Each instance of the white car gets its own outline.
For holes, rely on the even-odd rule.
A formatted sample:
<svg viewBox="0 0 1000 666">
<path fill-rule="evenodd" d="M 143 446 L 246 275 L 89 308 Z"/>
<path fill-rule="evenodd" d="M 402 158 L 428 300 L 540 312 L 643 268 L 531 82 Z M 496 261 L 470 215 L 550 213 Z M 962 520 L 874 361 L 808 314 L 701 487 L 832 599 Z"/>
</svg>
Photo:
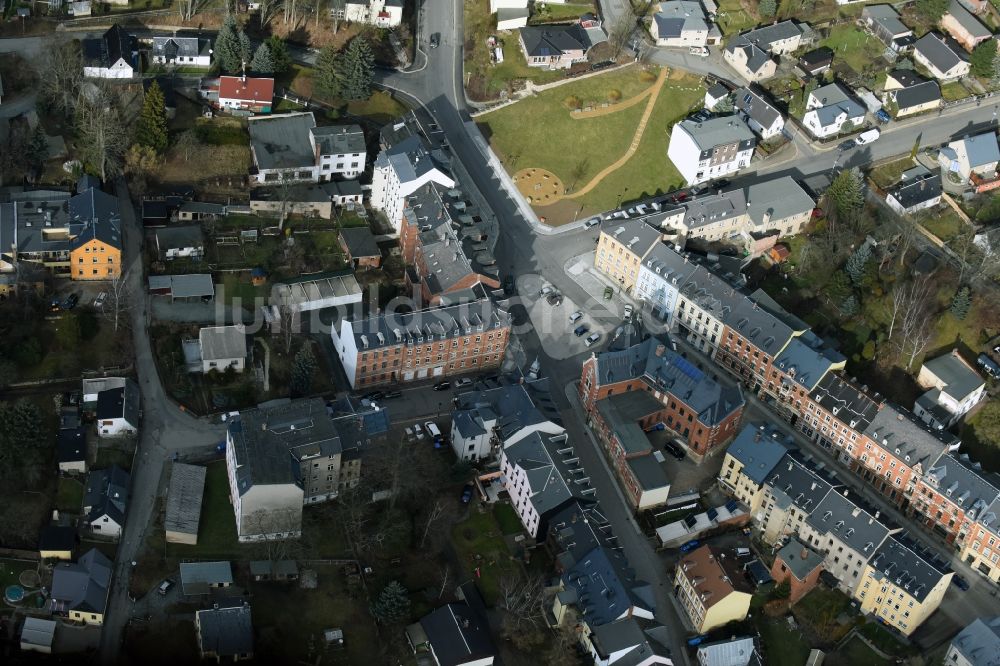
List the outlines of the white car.
<svg viewBox="0 0 1000 666">
<path fill-rule="evenodd" d="M 416 440 L 423 440 L 425 436 L 424 431 L 420 424 L 414 424 L 413 429 Z"/>
<path fill-rule="evenodd" d="M 595 344 L 600 340 L 601 336 L 599 333 L 594 333 L 586 338 L 585 343 L 587 347 L 593 346 Z"/>
<path fill-rule="evenodd" d="M 709 57 L 710 53 L 708 47 L 700 47 L 696 46 L 689 49 L 689 54 L 693 56 L 702 57 Z"/>
<path fill-rule="evenodd" d="M 469 386 L 473 384 L 473 380 L 469 378 L 460 378 L 454 381 L 454 387 L 459 388 Z"/>
<path fill-rule="evenodd" d="M 107 296 L 107 292 L 102 291 L 95 299 L 93 305 L 96 308 L 102 308 L 106 300 Z"/>
<path fill-rule="evenodd" d="M 554 288 L 550 285 L 546 285 L 541 289 L 540 294 L 541 297 L 545 297 L 554 292 Z"/>
<path fill-rule="evenodd" d="M 575 323 L 579 320 L 584 316 L 583 312 L 578 310 L 572 313 L 569 317 L 570 323 Z"/>
<path fill-rule="evenodd" d="M 441 432 L 437 425 L 433 421 L 429 421 L 424 424 L 424 426 L 429 435 L 432 439 L 437 440 L 441 438 Z"/>
<path fill-rule="evenodd" d="M 624 312 L 624 318 L 629 318 L 633 315 L 634 309 L 631 304 L 625 304 L 623 312 Z"/>
</svg>

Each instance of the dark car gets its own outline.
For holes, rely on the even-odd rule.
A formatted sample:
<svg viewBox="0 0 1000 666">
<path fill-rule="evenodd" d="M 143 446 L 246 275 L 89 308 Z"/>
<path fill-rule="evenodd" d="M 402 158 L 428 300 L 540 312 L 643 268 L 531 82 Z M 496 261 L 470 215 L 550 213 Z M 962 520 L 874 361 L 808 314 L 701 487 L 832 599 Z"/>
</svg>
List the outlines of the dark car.
<svg viewBox="0 0 1000 666">
<path fill-rule="evenodd" d="M 680 546 L 679 550 L 683 553 L 687 553 L 695 549 L 700 545 L 700 541 L 696 539 L 687 542 Z"/>
<path fill-rule="evenodd" d="M 840 143 L 838 147 L 840 151 L 845 151 L 853 148 L 857 145 L 854 139 L 850 139 Z"/>
<path fill-rule="evenodd" d="M 442 391 L 450 389 L 451 383 L 447 380 L 441 380 L 434 384 L 433 389 L 436 391 Z"/>
<path fill-rule="evenodd" d="M 440 44 L 440 33 L 433 33 L 430 37 L 430 48 L 437 48 Z"/>
<path fill-rule="evenodd" d="M 362 397 L 362 399 L 371 401 L 380 400 L 384 399 L 386 394 L 382 391 L 377 390 L 366 393 Z"/>
<path fill-rule="evenodd" d="M 958 574 L 954 574 L 952 581 L 952 583 L 958 587 L 961 591 L 966 591 L 970 588 L 968 581 L 964 578 Z"/>
<path fill-rule="evenodd" d="M 671 454 L 675 459 L 679 460 L 683 460 L 685 457 L 685 453 L 681 447 L 675 443 L 669 441 L 664 444 L 664 450 Z"/>
<path fill-rule="evenodd" d="M 463 489 L 461 496 L 462 503 L 467 504 L 471 501 L 473 494 L 474 486 L 471 484 L 466 484 Z"/>
<path fill-rule="evenodd" d="M 402 392 L 397 390 L 393 390 L 391 391 L 387 391 L 383 394 L 382 399 L 394 399 L 402 397 Z"/>
<path fill-rule="evenodd" d="M 883 123 L 887 123 L 891 121 L 891 117 L 884 109 L 880 109 L 875 115 L 878 120 Z"/>
<path fill-rule="evenodd" d="M 573 332 L 576 337 L 580 337 L 586 334 L 589 330 L 589 325 L 583 324 L 575 328 Z"/>
<path fill-rule="evenodd" d="M 52 299 L 51 303 L 49 308 L 50 312 L 59 312 L 62 308 L 62 302 L 58 299 Z"/>
<path fill-rule="evenodd" d="M 513 295 L 516 291 L 515 281 L 513 276 L 509 275 L 503 280 L 503 289 L 506 295 Z"/>
<path fill-rule="evenodd" d="M 63 304 L 63 308 L 68 310 L 74 308 L 78 303 L 80 299 L 80 295 L 77 293 L 73 293 L 65 300 Z"/>
<path fill-rule="evenodd" d="M 556 306 L 560 305 L 563 301 L 563 297 L 559 292 L 554 292 L 547 297 L 547 301 L 549 305 Z"/>
</svg>

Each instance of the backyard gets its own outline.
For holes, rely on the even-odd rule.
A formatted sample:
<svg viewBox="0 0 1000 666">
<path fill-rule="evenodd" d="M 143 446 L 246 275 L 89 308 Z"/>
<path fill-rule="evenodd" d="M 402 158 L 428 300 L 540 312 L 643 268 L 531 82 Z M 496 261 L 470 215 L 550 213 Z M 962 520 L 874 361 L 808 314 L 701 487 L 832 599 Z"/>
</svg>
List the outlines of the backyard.
<svg viewBox="0 0 1000 666">
<path fill-rule="evenodd" d="M 758 22 L 754 12 L 749 9 L 755 9 L 756 3 L 743 3 L 739 0 L 719 0 L 717 18 L 719 27 L 726 37 L 748 30 L 756 26 Z"/>
<path fill-rule="evenodd" d="M 822 40 L 819 45 L 831 48 L 835 53 L 835 58 L 844 62 L 857 73 L 861 73 L 874 61 L 880 57 L 884 49 L 883 45 L 871 35 L 853 24 L 844 22 L 831 28 L 829 36 Z"/>
<path fill-rule="evenodd" d="M 55 508 L 61 512 L 70 513 L 79 513 L 82 508 L 84 489 L 83 483 L 75 478 L 63 476 L 59 478 L 58 485 Z"/>
<path fill-rule="evenodd" d="M 511 175 L 523 169 L 541 169 L 551 173 L 563 183 L 567 194 L 583 188 L 603 170 L 624 156 L 646 108 L 646 98 L 628 106 L 629 100 L 642 93 L 653 84 L 655 73 L 631 66 L 565 85 L 480 117 L 479 125 Z M 664 83 L 637 149 L 623 166 L 608 174 L 588 191 L 577 198 L 566 198 L 535 210 L 551 225 L 562 224 L 681 184 L 681 177 L 666 156 L 670 127 L 696 105 L 703 93 L 702 84 L 695 79 L 672 73 Z M 600 109 L 604 114 L 583 118 L 573 118 L 567 106 Z M 599 106 L 610 100 L 621 100 L 622 110 Z M 545 118 L 547 122 L 525 123 L 524 118 Z"/>
<path fill-rule="evenodd" d="M 954 81 L 941 85 L 941 92 L 942 98 L 946 101 L 954 101 L 964 99 L 970 97 L 972 93 L 969 91 L 961 81 Z"/>
<path fill-rule="evenodd" d="M 452 543 L 460 564 L 464 569 L 466 574 L 475 578 L 487 605 L 491 606 L 496 603 L 499 593 L 500 579 L 507 575 L 512 575 L 517 572 L 518 566 L 511 557 L 498 522 L 490 512 L 473 509 L 466 520 L 456 525 L 452 532 Z M 474 574 L 478 570 L 478 577 Z"/>
</svg>

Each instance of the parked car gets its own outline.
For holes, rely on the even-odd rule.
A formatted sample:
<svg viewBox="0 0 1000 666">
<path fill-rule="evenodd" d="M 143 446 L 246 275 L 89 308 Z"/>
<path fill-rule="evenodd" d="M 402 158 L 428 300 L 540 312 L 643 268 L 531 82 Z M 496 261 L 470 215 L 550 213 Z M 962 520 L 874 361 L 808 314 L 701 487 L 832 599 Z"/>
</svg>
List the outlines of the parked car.
<svg viewBox="0 0 1000 666">
<path fill-rule="evenodd" d="M 469 378 L 460 378 L 455 381 L 455 387 L 458 388 L 470 386 L 473 384 L 473 380 Z"/>
<path fill-rule="evenodd" d="M 102 291 L 95 299 L 93 305 L 96 308 L 102 308 L 106 300 L 107 296 L 107 292 Z"/>
<path fill-rule="evenodd" d="M 560 305 L 563 301 L 563 296 L 557 292 L 553 292 L 548 295 L 547 300 L 548 304 L 552 306 L 556 306 Z"/>
<path fill-rule="evenodd" d="M 370 401 L 381 400 L 385 397 L 385 392 L 378 390 L 366 393 L 362 396 L 362 400 L 366 400 Z"/>
<path fill-rule="evenodd" d="M 471 500 L 473 496 L 474 486 L 471 484 L 466 484 L 463 489 L 461 496 L 461 500 L 463 504 L 468 504 Z"/>
<path fill-rule="evenodd" d="M 569 318 L 570 323 L 575 323 L 585 315 L 581 310 L 577 310 L 570 315 Z"/>
<path fill-rule="evenodd" d="M 584 335 L 589 331 L 589 327 L 585 324 L 582 324 L 576 328 L 573 332 L 576 337 L 580 337 Z"/>
<path fill-rule="evenodd" d="M 875 115 L 878 120 L 883 123 L 887 123 L 891 121 L 891 116 L 884 109 L 880 109 Z"/>
<path fill-rule="evenodd" d="M 599 333 L 594 333 L 585 339 L 585 343 L 587 347 L 590 347 L 597 343 L 600 340 L 601 336 Z"/>
<path fill-rule="evenodd" d="M 845 151 L 849 150 L 853 148 L 857 145 L 856 141 L 853 139 L 849 139 L 840 143 L 838 147 L 839 151 Z"/>
<path fill-rule="evenodd" d="M 440 33 L 435 32 L 431 34 L 429 42 L 432 49 L 437 48 L 440 44 Z"/>
<path fill-rule="evenodd" d="M 80 297 L 80 293 L 73 293 L 64 301 L 63 305 L 63 309 L 69 310 L 75 308 L 79 301 Z"/>
<path fill-rule="evenodd" d="M 588 229 L 598 225 L 601 221 L 599 217 L 593 217 L 589 219 L 584 223 L 584 229 Z"/>
<path fill-rule="evenodd" d="M 542 287 L 539 293 L 540 297 L 546 297 L 554 292 L 554 288 L 550 285 L 546 285 Z"/>
<path fill-rule="evenodd" d="M 413 425 L 413 429 L 414 435 L 417 440 L 423 440 L 425 436 L 424 431 L 420 424 L 418 423 Z"/>
<path fill-rule="evenodd" d="M 604 300 L 611 300 L 611 299 L 613 295 L 613 289 L 611 286 L 607 286 L 604 290 L 603 296 Z"/>
<path fill-rule="evenodd" d="M 855 141 L 857 145 L 863 145 L 874 142 L 879 139 L 881 133 L 878 128 L 873 128 L 863 132 L 856 137 Z"/>
<path fill-rule="evenodd" d="M 383 396 L 383 399 L 394 399 L 402 397 L 402 392 L 398 390 L 394 390 L 390 391 L 386 391 Z"/>
<path fill-rule="evenodd" d="M 664 444 L 664 450 L 666 451 L 676 459 L 679 460 L 683 460 L 685 457 L 685 452 L 679 445 L 671 441 L 669 441 Z"/>
<path fill-rule="evenodd" d="M 405 437 L 409 442 L 415 439 L 414 431 L 412 427 L 407 426 L 404 431 L 405 433 Z"/>
<path fill-rule="evenodd" d="M 687 553 L 695 549 L 700 545 L 700 541 L 696 539 L 687 542 L 681 545 L 679 549 L 682 553 Z"/>
<path fill-rule="evenodd" d="M 623 310 L 623 314 L 624 318 L 631 318 L 634 312 L 634 307 L 630 304 L 626 304 Z"/>
<path fill-rule="evenodd" d="M 166 595 L 171 588 L 175 585 L 174 581 L 169 578 L 162 581 L 157 590 L 160 595 Z"/>
<path fill-rule="evenodd" d="M 693 56 L 702 57 L 709 57 L 710 53 L 709 48 L 702 46 L 694 46 L 689 49 L 689 54 Z"/>
<path fill-rule="evenodd" d="M 429 421 L 424 424 L 425 428 L 430 437 L 435 441 L 441 440 L 442 434 L 438 426 L 432 421 Z"/>
<path fill-rule="evenodd" d="M 952 583 L 958 587 L 961 591 L 966 591 L 970 588 L 968 581 L 963 577 L 959 574 L 955 573 L 952 579 Z"/>
<path fill-rule="evenodd" d="M 447 380 L 441 380 L 434 384 L 433 389 L 436 391 L 442 391 L 447 390 L 451 388 L 451 383 Z"/>
</svg>

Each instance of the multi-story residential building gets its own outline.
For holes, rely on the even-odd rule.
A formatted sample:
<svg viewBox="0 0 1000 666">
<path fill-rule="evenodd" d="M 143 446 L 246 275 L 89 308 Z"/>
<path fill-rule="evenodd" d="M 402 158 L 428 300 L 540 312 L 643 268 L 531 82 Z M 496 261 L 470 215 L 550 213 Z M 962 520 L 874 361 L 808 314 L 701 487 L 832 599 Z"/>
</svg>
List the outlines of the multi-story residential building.
<svg viewBox="0 0 1000 666">
<path fill-rule="evenodd" d="M 547 378 L 488 389 L 474 390 L 458 394 L 454 400 L 455 409 L 453 413 L 451 439 L 453 450 L 460 459 L 472 461 L 491 458 L 497 454 L 504 443 L 512 444 L 534 432 L 555 435 L 563 432 L 560 414 L 552 401 Z"/>
<path fill-rule="evenodd" d="M 504 486 L 510 496 L 512 505 L 518 514 L 525 529 L 531 537 L 543 540 L 548 533 L 550 517 L 572 503 L 591 499 L 595 491 L 589 485 L 587 477 L 583 476 L 575 451 L 565 432 L 553 435 L 536 431 L 511 444 L 505 444 L 500 453 L 500 469 Z"/>
<path fill-rule="evenodd" d="M 734 174 L 750 165 L 757 138 L 741 117 L 735 115 L 712 118 L 702 121 L 689 118 L 676 123 L 672 127 L 668 150 L 668 157 L 690 186 Z"/>
<path fill-rule="evenodd" d="M 978 512 L 974 517 L 975 523 L 971 524 L 961 554 L 963 560 L 994 582 L 1000 582 L 1000 534 L 1000 496 L 991 502 L 985 509 Z M 970 520 L 974 519 L 970 511 Z"/>
<path fill-rule="evenodd" d="M 635 286 L 635 295 L 646 303 L 652 315 L 670 324 L 676 309 L 676 304 L 680 289 L 690 275 L 698 269 L 698 264 L 688 261 L 687 257 L 680 254 L 665 243 L 656 243 L 642 260 Z"/>
<path fill-rule="evenodd" d="M 781 135 L 785 122 L 782 113 L 766 100 L 761 91 L 752 87 L 746 87 L 735 90 L 735 109 L 753 131 L 759 135 L 762 140 L 766 141 Z"/>
<path fill-rule="evenodd" d="M 317 127 L 312 112 L 301 112 L 249 118 L 248 123 L 251 149 L 255 170 L 253 177 L 257 183 L 274 185 L 286 181 L 323 182 L 335 177 L 354 178 L 365 170 L 366 150 L 364 134 L 359 125 Z"/>
<path fill-rule="evenodd" d="M 301 535 L 302 505 L 326 501 L 336 497 L 340 490 L 340 475 L 343 446 L 322 399 L 300 399 L 274 407 L 245 410 L 229 421 L 226 442 L 226 459 L 231 498 L 240 542 L 293 538 Z"/>
<path fill-rule="evenodd" d="M 813 90 L 808 96 L 803 123 L 816 138 L 823 138 L 860 128 L 864 121 L 866 110 L 841 84 L 835 82 Z"/>
<path fill-rule="evenodd" d="M 649 28 L 650 34 L 658 46 L 675 47 L 702 47 L 709 43 L 715 43 L 721 35 L 717 27 L 711 25 L 700 2 L 688 0 L 669 0 L 659 4 L 658 12 L 653 15 Z"/>
<path fill-rule="evenodd" d="M 635 285 L 642 261 L 649 252 L 661 242 L 661 232 L 643 221 L 635 220 L 622 221 L 613 219 L 602 223 L 595 259 L 595 267 L 600 271 L 618 283 L 623 291 L 630 292 Z"/>
<path fill-rule="evenodd" d="M 332 340 L 352 388 L 357 389 L 399 382 L 407 382 L 429 378 L 440 378 L 499 367 L 506 351 L 511 323 L 510 315 L 486 297 L 437 308 L 430 308 L 407 313 L 390 312 L 359 320 L 342 319 L 339 332 L 335 326 L 331 331 Z"/>
<path fill-rule="evenodd" d="M 928 391 L 918 398 L 914 407 L 914 412 L 919 418 L 930 426 L 942 429 L 951 427 L 982 400 L 985 390 L 985 381 L 974 369 L 972 365 L 963 359 L 958 350 L 954 349 L 949 353 L 923 362 L 916 381 Z"/>
<path fill-rule="evenodd" d="M 989 618 L 978 618 L 963 629 L 951 642 L 943 663 L 952 666 L 992 666 L 996 663 L 997 657 L 1000 652 L 1000 616 Z"/>
<path fill-rule="evenodd" d="M 775 543 L 785 536 L 799 533 L 807 518 L 814 513 L 821 501 L 831 492 L 838 492 L 840 485 L 836 480 L 809 465 L 796 454 L 787 454 L 765 479 L 763 496 L 760 509 L 754 518 L 766 543 Z"/>
<path fill-rule="evenodd" d="M 634 509 L 643 510 L 666 504 L 671 482 L 653 454 L 653 446 L 644 431 L 663 420 L 664 406 L 649 393 L 638 391 L 613 395 L 597 401 L 591 414 L 592 424 L 613 464 L 626 496 Z"/>
<path fill-rule="evenodd" d="M 775 74 L 777 65 L 772 56 L 791 53 L 799 49 L 803 44 L 810 30 L 806 25 L 799 25 L 791 21 L 782 21 L 771 25 L 760 27 L 738 35 L 729 41 L 723 52 L 723 57 L 742 77 L 751 82 L 768 78 Z"/>
<path fill-rule="evenodd" d="M 789 451 L 795 448 L 793 439 L 772 424 L 750 423 L 745 426 L 727 449 L 719 475 L 718 480 L 723 489 L 748 506 L 752 515 L 757 513 L 763 501 L 765 481 Z"/>
<path fill-rule="evenodd" d="M 212 44 L 210 40 L 198 37 L 154 36 L 152 40 L 152 48 L 151 53 L 153 63 L 189 67 L 211 67 L 212 57 Z"/>
<path fill-rule="evenodd" d="M 1000 485 L 983 474 L 980 465 L 973 463 L 966 454 L 948 453 L 928 463 L 925 472 L 920 475 L 913 491 L 909 512 L 920 520 L 924 526 L 958 548 L 965 543 L 970 553 L 978 553 L 978 560 L 991 559 L 991 550 L 978 540 L 977 521 L 983 521 L 991 507 L 1000 496 Z"/>
<path fill-rule="evenodd" d="M 858 601 L 863 612 L 872 614 L 882 622 L 908 636 L 937 609 L 953 577 L 953 572 L 944 572 L 920 552 L 896 537 L 890 537 L 877 551 L 865 568 L 853 596 Z"/>
<path fill-rule="evenodd" d="M 805 435 L 825 448 L 834 452 L 842 463 L 849 464 L 856 453 L 860 455 L 862 433 L 871 423 L 882 406 L 883 401 L 835 373 L 828 373 L 807 393 L 801 392 L 783 398 L 778 411 L 787 417 Z"/>
<path fill-rule="evenodd" d="M 19 262 L 41 265 L 57 274 L 84 281 L 100 281 L 113 279 L 121 275 L 121 254 L 122 250 L 121 219 L 118 199 L 81 180 L 77 196 L 55 191 L 30 191 L 11 195 L 9 203 L 0 205 L 0 273 L 16 273 Z"/>
<path fill-rule="evenodd" d="M 428 183 L 437 183 L 447 188 L 455 188 L 455 182 L 447 172 L 443 164 L 426 149 L 419 136 L 413 135 L 382 150 L 374 164 L 370 202 L 373 208 L 384 213 L 395 230 L 399 232 L 406 198 Z"/>
<path fill-rule="evenodd" d="M 676 596 L 697 632 L 704 633 L 728 623 L 745 619 L 748 612 L 751 598 L 749 585 L 734 557 L 726 557 L 713 551 L 710 546 L 704 545 L 682 557 L 676 566 L 675 581 Z"/>
<path fill-rule="evenodd" d="M 799 536 L 803 541 L 823 554 L 823 564 L 825 569 L 836 577 L 840 589 L 849 594 L 855 590 L 866 565 L 888 537 L 899 532 L 900 528 L 888 524 L 878 511 L 868 507 L 858 495 L 845 488 L 827 494 L 806 520 L 799 532 Z"/>
<path fill-rule="evenodd" d="M 656 418 L 684 438 L 692 456 L 697 460 L 722 446 L 736 435 L 745 402 L 739 387 L 725 387 L 712 379 L 670 348 L 671 342 L 651 338 L 623 350 L 594 353 L 583 364 L 580 387 L 581 402 L 592 418 L 598 401 L 615 394 L 641 391 L 650 393 L 662 407 Z"/>
</svg>

